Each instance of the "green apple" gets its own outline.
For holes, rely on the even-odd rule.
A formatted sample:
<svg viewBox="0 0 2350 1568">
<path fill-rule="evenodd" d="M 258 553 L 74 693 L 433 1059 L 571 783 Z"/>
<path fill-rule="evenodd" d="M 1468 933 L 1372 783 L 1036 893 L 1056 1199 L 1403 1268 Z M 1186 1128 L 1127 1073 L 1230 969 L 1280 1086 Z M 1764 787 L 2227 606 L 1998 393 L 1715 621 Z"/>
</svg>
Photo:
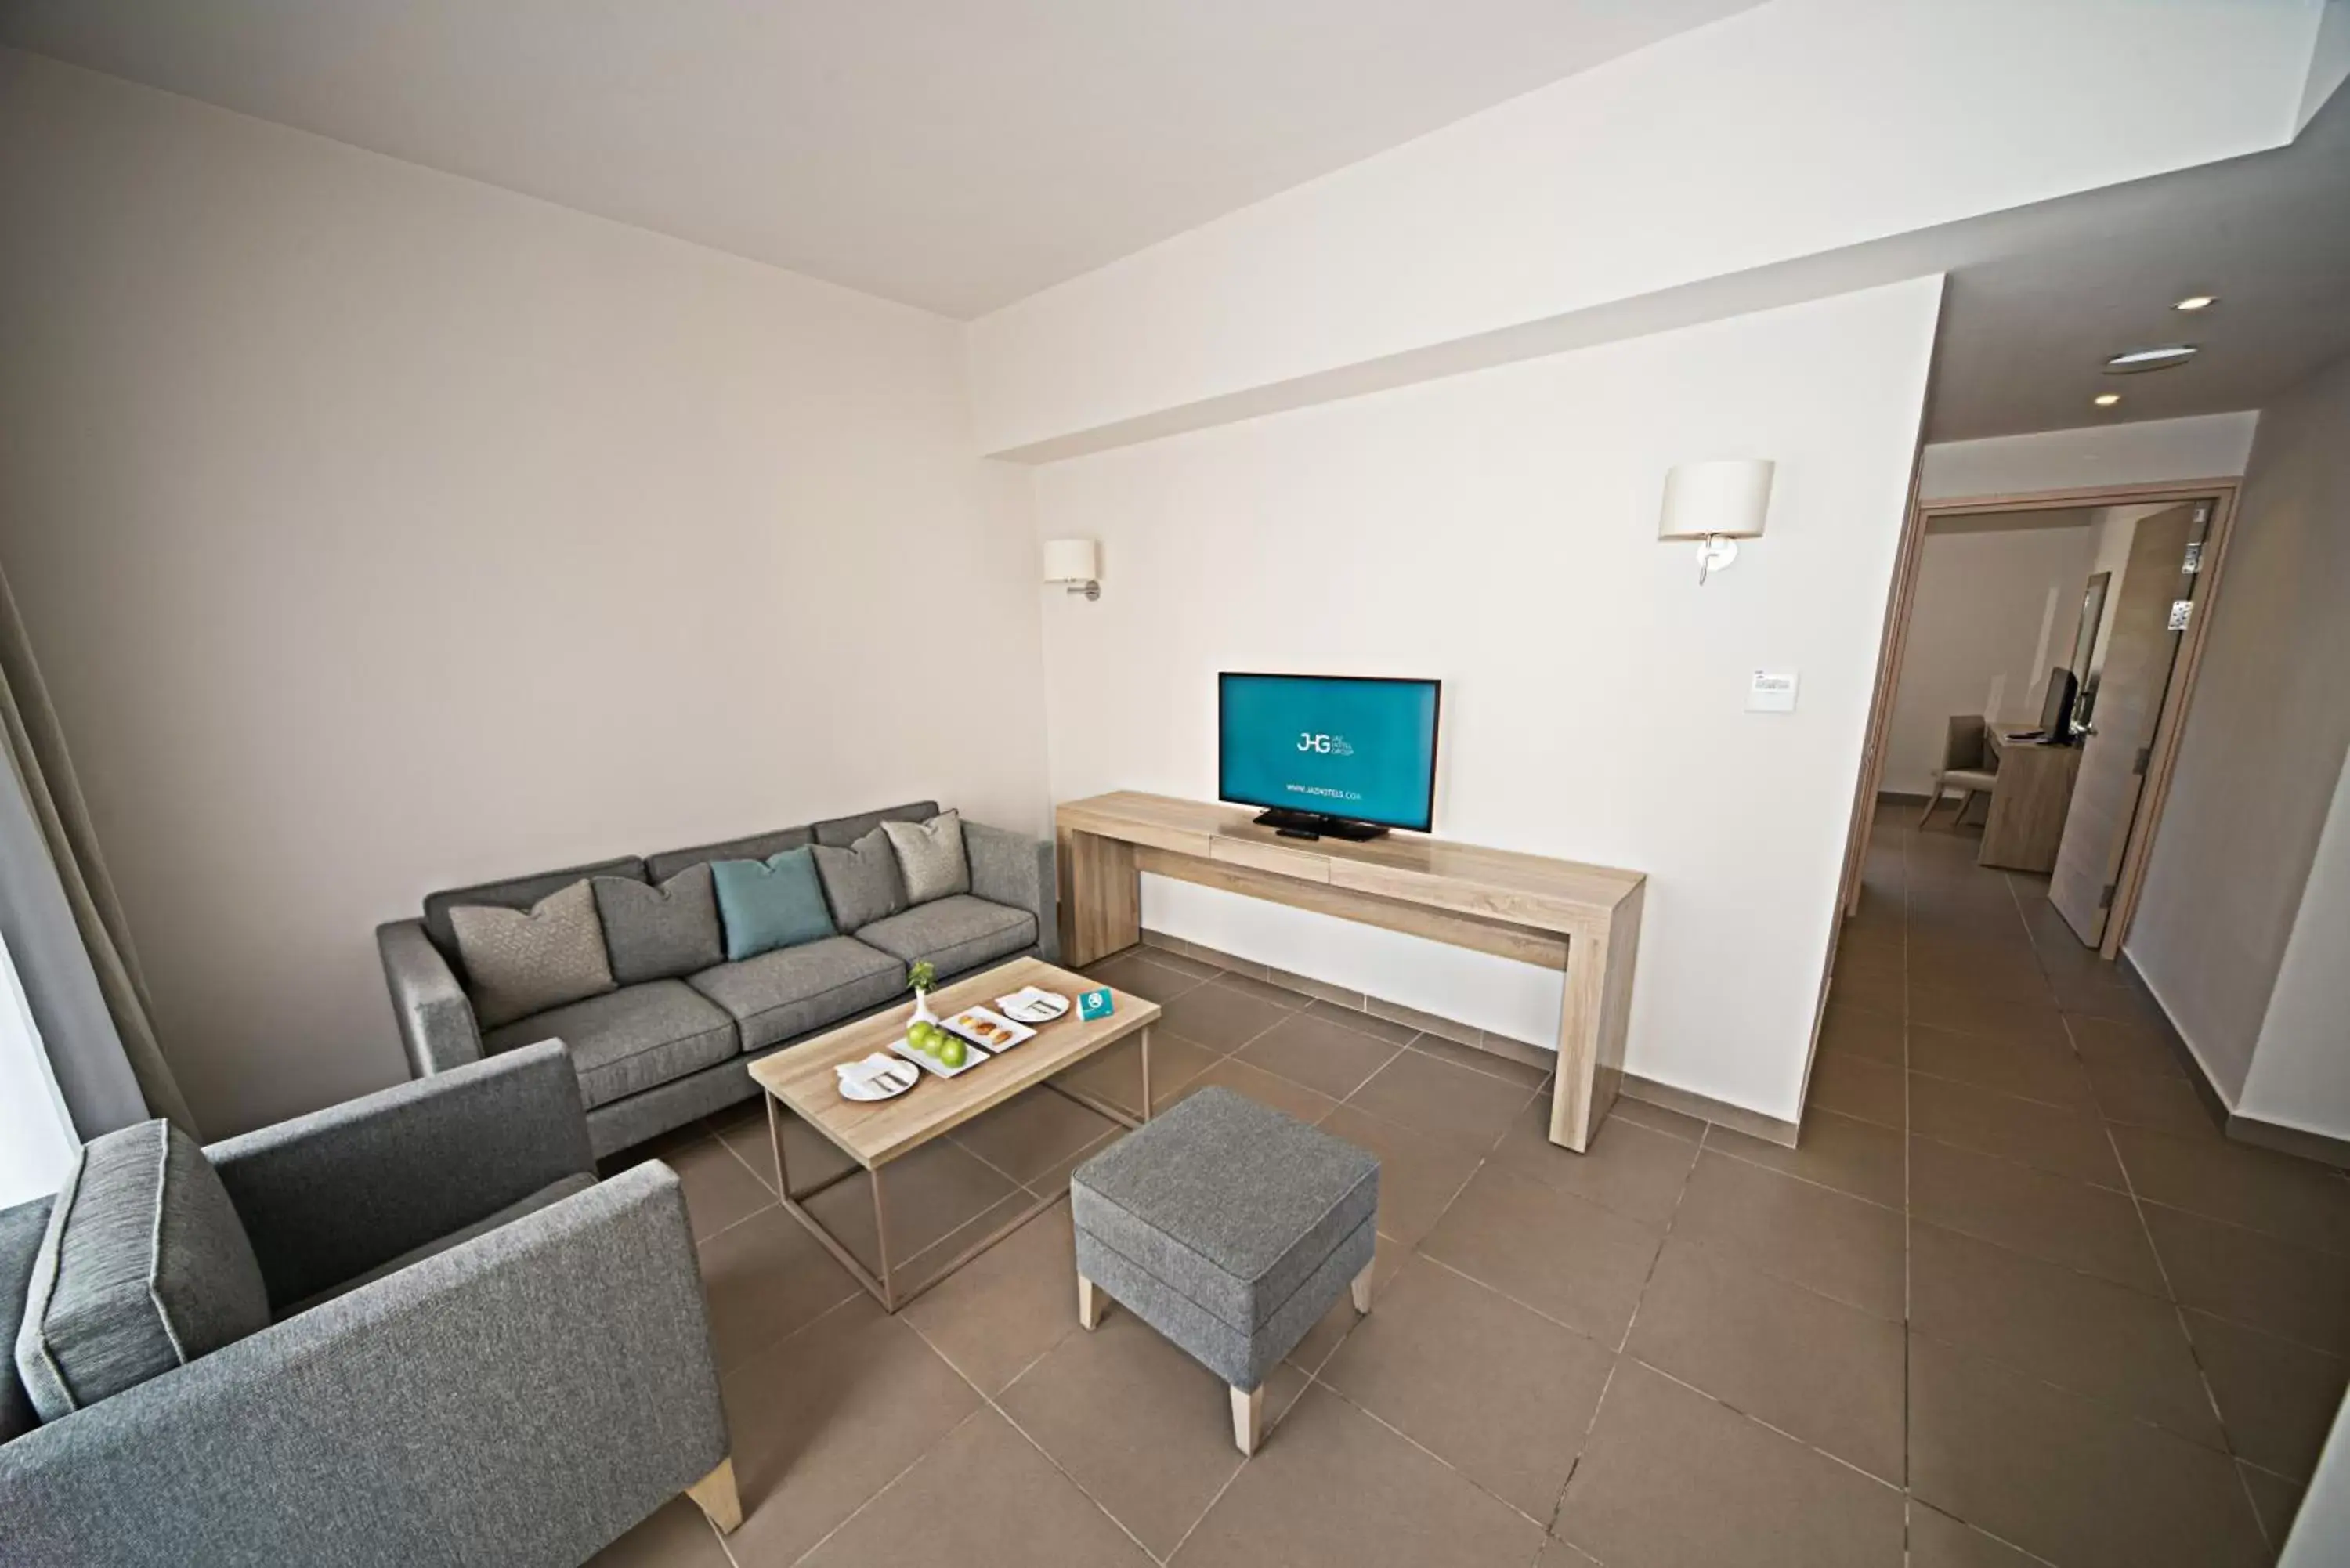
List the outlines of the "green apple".
<svg viewBox="0 0 2350 1568">
<path fill-rule="evenodd" d="M 967 1054 L 966 1046 L 962 1040 L 949 1035 L 939 1050 L 939 1059 L 943 1066 L 950 1069 L 959 1068 L 964 1064 Z"/>
</svg>

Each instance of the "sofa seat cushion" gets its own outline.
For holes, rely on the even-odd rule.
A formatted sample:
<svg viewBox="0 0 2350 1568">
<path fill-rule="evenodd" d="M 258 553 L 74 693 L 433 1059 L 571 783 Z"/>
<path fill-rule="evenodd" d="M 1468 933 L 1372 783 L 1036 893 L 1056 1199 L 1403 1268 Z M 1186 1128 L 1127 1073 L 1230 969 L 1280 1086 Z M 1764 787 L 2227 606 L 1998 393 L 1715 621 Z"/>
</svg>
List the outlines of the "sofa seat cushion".
<svg viewBox="0 0 2350 1568">
<path fill-rule="evenodd" d="M 427 1242 L 284 1310 L 280 1321 L 301 1314 L 496 1230 L 576 1194 L 592 1189 L 597 1179 L 584 1172 L 574 1172 L 482 1219 Z"/>
<path fill-rule="evenodd" d="M 1037 923 L 1034 914 L 965 894 L 955 894 L 922 904 L 858 929 L 858 939 L 908 965 L 920 961 L 931 963 L 942 978 L 1025 949 L 1037 940 Z"/>
<path fill-rule="evenodd" d="M 726 1060 L 740 1049 L 733 1020 L 681 980 L 667 979 L 625 988 L 540 1012 L 484 1033 L 484 1049 L 490 1055 L 548 1039 L 561 1039 L 567 1047 L 579 1081 L 583 1106 L 593 1108 Z"/>
<path fill-rule="evenodd" d="M 691 986 L 731 1015 L 740 1029 L 744 1051 L 756 1051 L 880 1005 L 907 989 L 905 967 L 886 953 L 849 937 L 834 936 L 712 969 L 691 978 Z"/>
</svg>

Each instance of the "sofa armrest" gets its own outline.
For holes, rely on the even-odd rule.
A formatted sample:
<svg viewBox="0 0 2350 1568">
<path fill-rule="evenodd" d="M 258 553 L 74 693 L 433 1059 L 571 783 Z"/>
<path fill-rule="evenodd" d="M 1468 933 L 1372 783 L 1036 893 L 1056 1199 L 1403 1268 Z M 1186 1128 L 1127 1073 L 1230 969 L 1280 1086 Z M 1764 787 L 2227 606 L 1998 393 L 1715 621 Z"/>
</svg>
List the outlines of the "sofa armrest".
<svg viewBox="0 0 2350 1568">
<path fill-rule="evenodd" d="M 549 1041 L 391 1088 L 211 1146 L 205 1150 L 245 1225 L 276 1306 L 298 1302 L 495 1212 L 569 1175 L 595 1169 L 576 1073 L 561 1043 Z"/>
<path fill-rule="evenodd" d="M 377 940 L 411 1076 L 420 1078 L 480 1059 L 484 1052 L 476 1017 L 470 1002 L 446 959 L 432 943 L 421 919 L 390 922 L 377 928 Z"/>
<path fill-rule="evenodd" d="M 969 820 L 962 825 L 973 896 L 1032 912 L 1037 919 L 1039 949 L 1047 960 L 1058 958 L 1057 889 L 1054 844 Z"/>
<path fill-rule="evenodd" d="M 573 1568 L 723 1461 L 729 1443 L 682 1190 L 666 1165 L 651 1162 L 0 1446 L 0 1563 L 181 1568 L 192 1563 L 334 1563 L 342 1568 L 464 1563 Z"/>
</svg>

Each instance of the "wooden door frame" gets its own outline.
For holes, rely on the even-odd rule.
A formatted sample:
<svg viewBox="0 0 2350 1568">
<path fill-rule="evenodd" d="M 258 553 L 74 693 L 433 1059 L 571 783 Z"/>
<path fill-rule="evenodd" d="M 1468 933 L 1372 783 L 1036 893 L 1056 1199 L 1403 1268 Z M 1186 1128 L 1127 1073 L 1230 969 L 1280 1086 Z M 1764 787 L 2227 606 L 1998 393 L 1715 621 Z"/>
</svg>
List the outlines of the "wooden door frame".
<svg viewBox="0 0 2350 1568">
<path fill-rule="evenodd" d="M 1857 909 L 1889 725 L 1916 592 L 1918 562 L 1929 523 L 1935 518 L 2002 513 L 2212 501 L 2215 505 L 2199 573 L 2203 578 L 2180 656 L 2159 709 L 2147 774 L 2132 820 L 2100 954 L 2108 961 L 2116 957 L 2134 917 L 2147 867 L 2165 807 L 2178 746 L 2223 580 L 2241 475 L 2145 484 L 2100 486 L 1923 499 L 1914 483 L 1889 597 L 1840 894 L 1840 913 L 1847 918 Z"/>
</svg>

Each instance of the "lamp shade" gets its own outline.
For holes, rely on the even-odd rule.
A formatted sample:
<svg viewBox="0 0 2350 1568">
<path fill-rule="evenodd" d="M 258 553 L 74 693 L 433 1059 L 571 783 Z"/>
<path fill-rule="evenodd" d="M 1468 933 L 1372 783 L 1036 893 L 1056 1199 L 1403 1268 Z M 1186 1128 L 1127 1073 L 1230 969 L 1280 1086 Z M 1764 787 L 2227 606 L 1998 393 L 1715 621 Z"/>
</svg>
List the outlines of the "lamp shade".
<svg viewBox="0 0 2350 1568">
<path fill-rule="evenodd" d="M 1720 537 L 1744 538 L 1762 535 L 1775 464 L 1769 460 L 1723 460 L 1683 463 L 1669 471 L 1658 535 L 1661 540 Z"/>
<path fill-rule="evenodd" d="M 1046 541 L 1044 545 L 1043 580 L 1048 583 L 1079 583 L 1096 581 L 1098 576 L 1097 542 L 1089 538 L 1067 538 Z"/>
</svg>

